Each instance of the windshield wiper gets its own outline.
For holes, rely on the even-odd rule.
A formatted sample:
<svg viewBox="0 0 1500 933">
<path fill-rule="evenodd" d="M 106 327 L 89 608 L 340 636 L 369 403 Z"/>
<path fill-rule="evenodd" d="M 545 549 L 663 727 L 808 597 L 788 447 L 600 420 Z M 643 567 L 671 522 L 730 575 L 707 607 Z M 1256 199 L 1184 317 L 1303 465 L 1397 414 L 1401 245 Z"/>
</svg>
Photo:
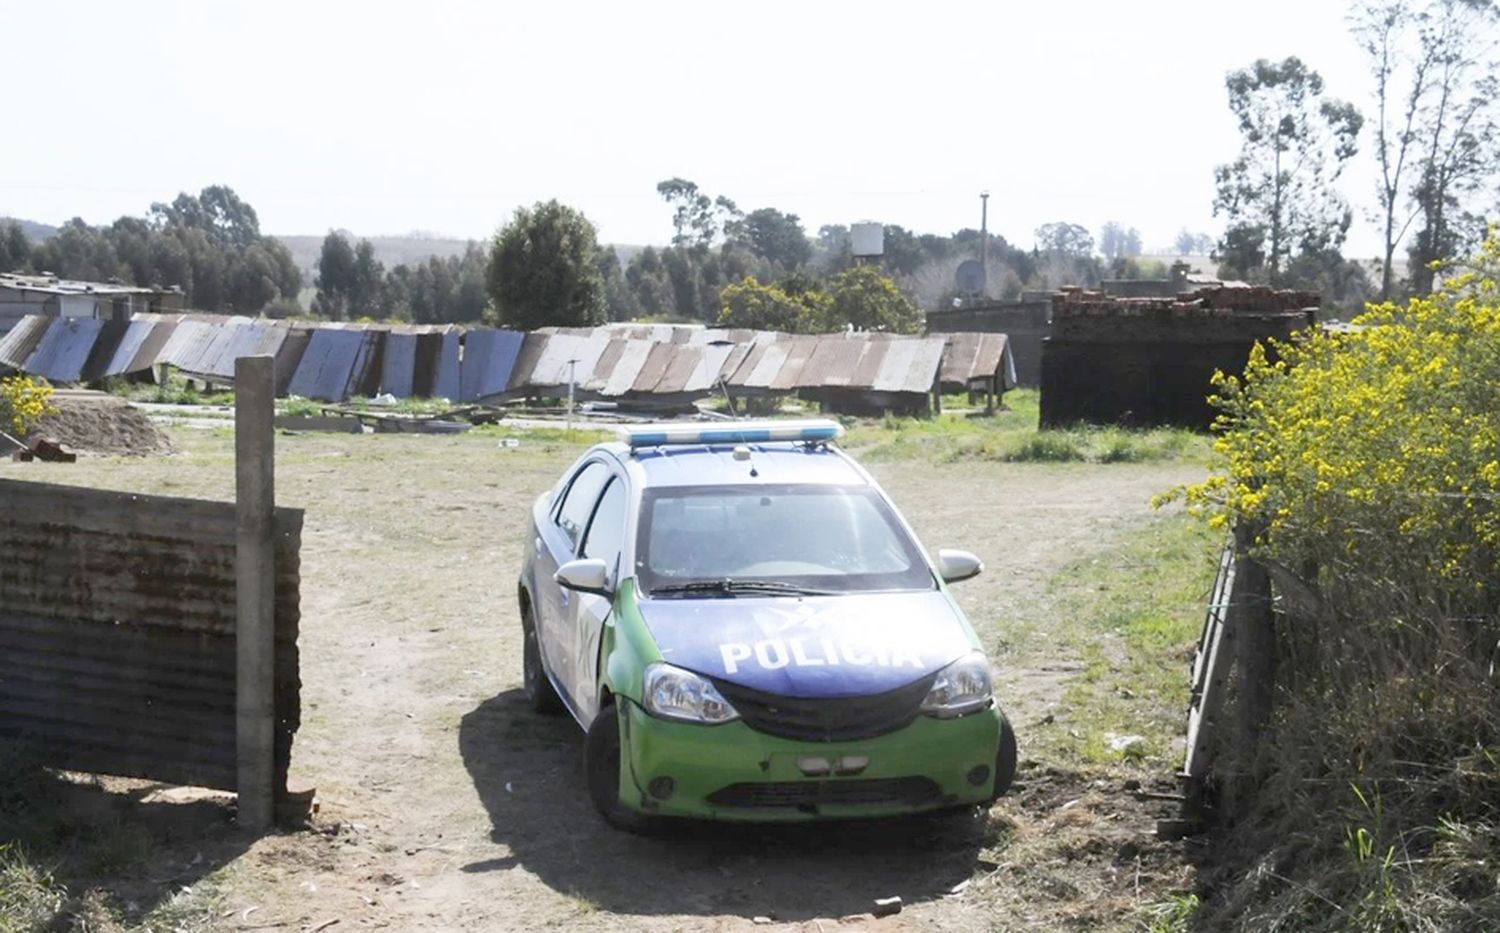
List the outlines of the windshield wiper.
<svg viewBox="0 0 1500 933">
<path fill-rule="evenodd" d="M 718 580 L 704 580 L 655 586 L 651 591 L 651 595 L 662 595 L 700 593 L 727 596 L 742 594 L 764 593 L 817 596 L 826 595 L 838 595 L 837 591 L 812 588 L 777 581 L 739 580 L 725 578 Z"/>
</svg>

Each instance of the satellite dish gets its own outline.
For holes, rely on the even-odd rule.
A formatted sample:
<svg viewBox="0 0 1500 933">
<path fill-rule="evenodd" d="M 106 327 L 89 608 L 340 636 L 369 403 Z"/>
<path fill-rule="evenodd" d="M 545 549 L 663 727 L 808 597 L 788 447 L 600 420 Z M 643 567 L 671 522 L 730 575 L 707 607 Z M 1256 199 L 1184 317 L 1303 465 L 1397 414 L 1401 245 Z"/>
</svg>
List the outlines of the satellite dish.
<svg viewBox="0 0 1500 933">
<path fill-rule="evenodd" d="M 986 273 L 983 265 L 978 260 L 970 259 L 961 263 L 956 270 L 956 284 L 959 291 L 964 293 L 976 295 L 983 292 L 986 282 Z"/>
</svg>

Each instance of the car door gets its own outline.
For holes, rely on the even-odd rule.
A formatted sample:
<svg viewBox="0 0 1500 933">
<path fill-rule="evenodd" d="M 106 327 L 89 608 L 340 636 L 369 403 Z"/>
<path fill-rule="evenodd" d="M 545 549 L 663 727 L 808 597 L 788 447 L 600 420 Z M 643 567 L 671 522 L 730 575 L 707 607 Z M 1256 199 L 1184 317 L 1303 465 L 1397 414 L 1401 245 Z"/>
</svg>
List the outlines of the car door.
<svg viewBox="0 0 1500 933">
<path fill-rule="evenodd" d="M 576 692 L 571 682 L 575 671 L 572 605 L 577 595 L 559 586 L 552 577 L 559 566 L 574 559 L 603 487 L 612 475 L 607 465 L 600 459 L 590 459 L 578 468 L 559 499 L 540 528 L 535 543 L 537 558 L 534 577 L 537 590 L 537 631 L 539 646 L 547 669 L 570 699 Z"/>
<path fill-rule="evenodd" d="M 573 700 L 580 717 L 589 722 L 597 714 L 598 699 L 599 653 L 603 629 L 613 608 L 613 598 L 589 593 L 576 593 L 572 601 L 573 653 L 574 668 L 569 679 L 577 687 Z M 602 559 L 608 568 L 609 589 L 612 595 L 617 586 L 627 518 L 628 494 L 624 478 L 616 473 L 609 481 L 603 491 L 582 541 L 578 557 Z"/>
</svg>

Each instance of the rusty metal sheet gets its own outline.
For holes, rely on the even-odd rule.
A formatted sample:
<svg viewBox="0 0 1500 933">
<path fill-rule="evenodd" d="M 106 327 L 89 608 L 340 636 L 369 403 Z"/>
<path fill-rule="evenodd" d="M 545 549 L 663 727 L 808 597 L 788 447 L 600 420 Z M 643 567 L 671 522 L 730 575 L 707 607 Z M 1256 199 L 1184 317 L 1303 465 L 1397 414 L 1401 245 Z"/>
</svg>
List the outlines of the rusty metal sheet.
<svg viewBox="0 0 1500 933">
<path fill-rule="evenodd" d="M 619 360 L 609 374 L 600 393 L 607 397 L 620 397 L 630 392 L 648 361 L 653 348 L 658 345 L 650 341 L 632 339 L 623 341 L 625 345 L 620 354 Z"/>
<path fill-rule="evenodd" d="M 409 333 L 393 332 L 386 336 L 380 381 L 380 392 L 390 394 L 398 398 L 412 397 L 416 394 L 413 390 L 415 379 L 418 335 Z"/>
<path fill-rule="evenodd" d="M 251 351 L 253 355 L 262 355 L 277 356 L 290 333 L 289 328 L 272 325 L 262 325 L 260 329 L 261 333 L 261 338 Z"/>
<path fill-rule="evenodd" d="M 274 369 L 276 382 L 276 394 L 283 397 L 290 394 L 290 386 L 311 339 L 311 330 L 300 327 L 288 327 L 282 342 L 275 355 Z"/>
<path fill-rule="evenodd" d="M 1004 381 L 1009 342 L 1006 335 L 997 333 L 955 332 L 945 334 L 948 344 L 943 361 L 940 378 L 945 386 L 962 387 L 977 379 L 990 379 L 999 376 Z"/>
<path fill-rule="evenodd" d="M 510 330 L 475 329 L 467 332 L 464 339 L 464 350 L 461 369 L 460 399 L 468 401 L 497 396 L 506 392 L 524 341 L 524 333 Z"/>
<path fill-rule="evenodd" d="M 714 379 L 716 385 L 721 382 L 728 383 L 732 376 L 738 371 L 755 348 L 753 344 L 746 342 L 734 344 L 728 347 L 728 351 L 720 365 L 719 370 Z"/>
<path fill-rule="evenodd" d="M 460 334 L 456 331 L 450 331 L 443 334 L 439 345 L 431 397 L 439 397 L 454 400 L 459 398 L 461 388 L 460 373 Z"/>
<path fill-rule="evenodd" d="M 311 338 L 289 386 L 290 394 L 328 401 L 342 401 L 348 398 L 361 379 L 370 361 L 370 336 L 364 331 L 320 328 L 312 332 Z"/>
<path fill-rule="evenodd" d="M 863 352 L 855 368 L 851 383 L 851 387 L 862 388 L 873 387 L 888 354 L 892 351 L 892 347 L 886 345 L 888 341 L 876 339 L 860 341 L 864 344 Z"/>
<path fill-rule="evenodd" d="M 702 393 L 711 391 L 717 387 L 721 372 L 735 347 L 727 344 L 707 344 L 691 348 L 696 352 L 697 359 L 683 384 L 683 391 Z"/>
<path fill-rule="evenodd" d="M 733 387 L 752 389 L 767 389 L 780 371 L 786 360 L 791 344 L 785 340 L 768 339 L 756 341 L 738 368 L 729 378 L 729 384 Z"/>
<path fill-rule="evenodd" d="M 603 335 L 593 336 L 554 335 L 548 338 L 525 380 L 525 385 L 534 389 L 565 387 L 569 381 L 570 369 L 569 360 L 576 361 L 572 368 L 575 383 L 592 374 L 598 360 L 609 344 L 609 338 Z"/>
<path fill-rule="evenodd" d="M 234 375 L 235 360 L 243 356 L 250 356 L 255 354 L 268 327 L 264 325 L 250 324 L 229 324 L 218 327 L 213 337 L 204 347 L 197 359 L 192 361 L 191 365 L 183 364 L 180 368 L 197 374 L 232 379 Z"/>
<path fill-rule="evenodd" d="M 940 380 L 945 388 L 967 385 L 970 379 L 974 377 L 976 360 L 980 344 L 979 333 L 946 333 L 947 345 L 940 370 Z"/>
<path fill-rule="evenodd" d="M 0 339 L 0 366 L 8 366 L 14 369 L 24 370 L 25 365 L 48 330 L 54 318 L 42 315 L 26 315 L 11 330 Z"/>
<path fill-rule="evenodd" d="M 133 318 L 127 325 L 125 330 L 110 356 L 104 363 L 101 376 L 119 375 L 137 371 L 133 364 L 148 339 L 158 326 L 154 323 Z M 147 369 L 150 363 L 138 368 Z"/>
<path fill-rule="evenodd" d="M 412 376 L 411 397 L 428 398 L 437 396 L 436 388 L 445 337 L 442 332 L 430 331 L 415 334 L 414 368 Z"/>
<path fill-rule="evenodd" d="M 53 382 L 73 382 L 79 379 L 83 368 L 102 329 L 103 321 L 87 318 L 55 319 L 28 360 L 24 370 L 31 374 L 41 376 Z"/>
<path fill-rule="evenodd" d="M 779 367 L 767 387 L 774 391 L 790 391 L 796 389 L 801 382 L 801 371 L 816 348 L 817 342 L 816 338 L 804 336 L 789 337 L 786 343 L 786 354 Z"/>
<path fill-rule="evenodd" d="M 886 360 L 882 365 L 880 372 L 871 388 L 877 391 L 915 393 L 926 393 L 931 391 L 936 383 L 946 341 L 940 336 L 925 338 L 912 337 L 890 342 L 895 352 L 888 351 Z"/>
<path fill-rule="evenodd" d="M 552 338 L 550 334 L 539 332 L 526 333 L 507 390 L 514 392 L 527 390 L 532 384 L 532 375 L 538 362 L 541 358 Z"/>
<path fill-rule="evenodd" d="M 679 394 L 687 390 L 687 384 L 702 361 L 702 347 L 684 343 L 673 343 L 671 353 L 661 377 L 652 391 L 657 394 Z"/>
<path fill-rule="evenodd" d="M 63 768 L 235 789 L 235 505 L 4 480 L 0 486 L 0 616 L 0 735 L 26 735 L 47 764 Z M 275 641 L 276 778 L 284 781 L 300 713 L 298 653 L 301 511 L 275 510 Z"/>
<path fill-rule="evenodd" d="M 851 386 L 856 368 L 867 341 L 849 340 L 840 335 L 816 337 L 813 348 L 799 372 L 794 387 L 800 389 L 807 388 L 844 387 Z"/>
<path fill-rule="evenodd" d="M 188 368 L 183 364 L 190 363 L 195 364 L 212 339 L 217 328 L 213 325 L 199 320 L 185 320 L 178 323 L 161 352 L 159 361 L 181 368 Z"/>
<path fill-rule="evenodd" d="M 669 343 L 652 342 L 646 358 L 630 391 L 637 394 L 647 394 L 654 393 L 661 382 L 675 356 L 674 345 Z"/>
<path fill-rule="evenodd" d="M 580 378 L 579 389 L 589 393 L 599 393 L 604 389 L 615 369 L 619 365 L 629 341 L 611 337 L 586 378 Z"/>
<path fill-rule="evenodd" d="M 238 358 L 257 355 L 267 332 L 273 329 L 266 325 L 253 322 L 236 326 L 225 327 L 231 336 L 222 344 L 218 357 L 211 360 L 212 374 L 232 379 L 235 371 L 235 363 Z"/>
<path fill-rule="evenodd" d="M 115 321 L 105 321 L 90 353 L 82 368 L 80 379 L 84 381 L 94 381 L 103 378 L 109 362 L 113 357 L 129 328 L 129 323 L 123 320 Z"/>
</svg>

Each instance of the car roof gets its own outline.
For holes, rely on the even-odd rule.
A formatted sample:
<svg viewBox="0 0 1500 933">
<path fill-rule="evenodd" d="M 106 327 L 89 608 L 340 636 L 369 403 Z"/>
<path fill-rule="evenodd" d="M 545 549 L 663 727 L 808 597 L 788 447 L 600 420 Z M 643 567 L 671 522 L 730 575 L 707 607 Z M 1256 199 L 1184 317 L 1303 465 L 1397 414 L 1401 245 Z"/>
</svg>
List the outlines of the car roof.
<svg viewBox="0 0 1500 933">
<path fill-rule="evenodd" d="M 846 455 L 831 445 L 796 442 L 766 442 L 744 445 L 727 444 L 650 446 L 631 448 L 619 443 L 601 445 L 625 465 L 640 488 L 761 484 L 867 485 L 871 479 Z M 735 446 L 747 447 L 751 453 L 747 460 L 735 459 Z"/>
</svg>

